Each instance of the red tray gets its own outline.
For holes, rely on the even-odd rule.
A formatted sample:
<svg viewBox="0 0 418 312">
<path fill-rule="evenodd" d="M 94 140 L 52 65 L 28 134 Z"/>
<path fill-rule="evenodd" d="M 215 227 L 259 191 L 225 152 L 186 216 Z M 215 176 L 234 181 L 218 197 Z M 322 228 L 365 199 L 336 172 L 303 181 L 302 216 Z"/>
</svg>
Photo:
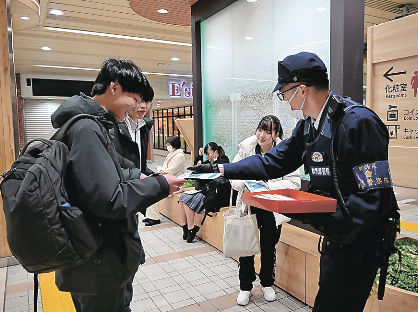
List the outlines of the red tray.
<svg viewBox="0 0 418 312">
<path fill-rule="evenodd" d="M 336 210 L 337 201 L 334 199 L 293 189 L 283 189 L 279 190 L 275 190 L 247 193 L 243 193 L 242 197 L 243 203 L 266 210 L 274 212 L 285 213 L 312 213 L 335 212 Z M 293 198 L 296 200 L 272 200 L 254 197 L 256 195 L 260 195 L 262 194 L 277 194 Z"/>
</svg>

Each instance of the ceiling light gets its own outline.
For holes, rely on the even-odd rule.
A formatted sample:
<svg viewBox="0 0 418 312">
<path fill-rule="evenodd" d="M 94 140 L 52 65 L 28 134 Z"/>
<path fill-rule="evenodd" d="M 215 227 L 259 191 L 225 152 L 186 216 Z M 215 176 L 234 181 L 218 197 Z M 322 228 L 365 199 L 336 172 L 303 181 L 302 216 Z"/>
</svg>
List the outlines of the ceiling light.
<svg viewBox="0 0 418 312">
<path fill-rule="evenodd" d="M 159 100 L 156 102 L 160 103 L 163 101 Z"/>
<path fill-rule="evenodd" d="M 49 9 L 49 14 L 53 15 L 60 16 L 64 15 L 64 12 L 62 10 L 56 9 L 51 9 L 50 11 Z"/>
<path fill-rule="evenodd" d="M 174 61 L 179 61 L 180 59 L 176 57 L 172 57 L 171 60 Z"/>
<path fill-rule="evenodd" d="M 247 2 L 251 3 L 259 1 L 257 0 L 247 0 Z"/>
<path fill-rule="evenodd" d="M 47 46 L 43 46 L 42 48 L 41 46 L 41 50 L 46 51 L 51 51 L 52 49 L 51 48 Z"/>
<path fill-rule="evenodd" d="M 169 11 L 163 8 L 160 9 L 156 11 L 161 14 L 167 14 L 168 12 Z"/>
<path fill-rule="evenodd" d="M 321 12 L 326 11 L 326 8 L 324 7 L 320 7 L 316 8 L 317 13 L 318 12 Z"/>
<path fill-rule="evenodd" d="M 37 65 L 32 65 L 36 67 L 47 68 L 66 69 L 79 70 L 96 71 L 100 71 L 100 68 L 91 68 L 77 67 L 65 66 L 49 65 L 35 64 Z M 149 72 L 145 72 L 144 70 L 143 74 L 150 75 L 170 76 L 177 77 L 192 77 L 192 75 L 188 74 L 181 74 L 167 73 Z"/>
<path fill-rule="evenodd" d="M 26 16 L 22 16 L 21 18 L 20 16 L 20 19 L 25 20 L 30 20 L 30 18 Z"/>
<path fill-rule="evenodd" d="M 246 36 L 245 39 L 247 40 L 251 40 L 254 39 L 250 36 Z"/>
<path fill-rule="evenodd" d="M 163 40 L 150 38 L 137 37 L 124 35 L 120 35 L 105 33 L 101 33 L 89 31 L 70 29 L 51 27 L 45 27 L 43 28 L 52 31 L 63 32 L 80 34 L 85 35 L 89 35 L 103 37 L 122 39 L 139 41 L 143 41 L 156 43 L 169 44 L 173 45 L 190 46 L 191 48 L 192 44 L 191 43 L 179 42 Z"/>
</svg>

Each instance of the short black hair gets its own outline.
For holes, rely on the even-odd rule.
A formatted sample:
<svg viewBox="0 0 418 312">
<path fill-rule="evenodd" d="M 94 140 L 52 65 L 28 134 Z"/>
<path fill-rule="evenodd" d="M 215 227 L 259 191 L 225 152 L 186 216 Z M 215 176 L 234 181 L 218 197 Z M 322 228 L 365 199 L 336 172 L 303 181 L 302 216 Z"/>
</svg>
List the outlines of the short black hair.
<svg viewBox="0 0 418 312">
<path fill-rule="evenodd" d="M 99 95 L 105 93 L 107 88 L 111 82 L 117 82 L 121 85 L 122 91 L 131 93 L 140 94 L 143 100 L 147 102 L 152 101 L 154 94 L 153 90 L 148 81 L 138 66 L 136 66 L 131 60 L 106 59 L 103 63 L 100 71 L 95 81 L 91 92 L 91 96 Z"/>
<path fill-rule="evenodd" d="M 181 142 L 178 136 L 171 136 L 167 138 L 166 143 L 166 144 L 170 144 L 173 148 L 177 149 L 181 148 Z"/>
<path fill-rule="evenodd" d="M 305 83 L 301 82 L 307 86 L 311 86 L 315 88 L 317 90 L 329 90 L 329 82 L 328 75 L 326 70 L 314 70 L 316 71 L 311 71 L 310 76 L 310 80 Z"/>
<path fill-rule="evenodd" d="M 256 130 L 262 130 L 272 132 L 274 131 L 279 134 L 279 138 L 282 139 L 283 133 L 283 129 L 281 125 L 280 121 L 278 117 L 274 115 L 267 115 L 262 118 L 259 123 Z"/>
</svg>

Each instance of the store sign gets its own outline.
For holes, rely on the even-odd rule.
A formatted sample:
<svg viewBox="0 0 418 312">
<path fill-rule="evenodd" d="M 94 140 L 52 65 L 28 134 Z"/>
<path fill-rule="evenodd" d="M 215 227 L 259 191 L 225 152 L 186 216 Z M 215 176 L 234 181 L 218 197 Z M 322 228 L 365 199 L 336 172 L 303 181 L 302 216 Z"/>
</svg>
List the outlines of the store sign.
<svg viewBox="0 0 418 312">
<path fill-rule="evenodd" d="M 181 80 L 183 81 L 169 81 L 169 97 L 186 98 L 193 98 L 193 83 L 189 81 Z"/>
<path fill-rule="evenodd" d="M 418 106 L 417 108 L 418 72 L 416 63 L 407 58 L 406 59 L 394 60 L 388 64 L 384 64 L 378 67 L 382 74 L 379 87 L 382 88 L 378 94 L 384 95 L 378 97 L 379 103 L 385 104 L 385 112 L 382 117 L 385 122 L 389 132 L 390 139 L 395 140 L 400 140 L 404 142 L 418 141 Z"/>
</svg>

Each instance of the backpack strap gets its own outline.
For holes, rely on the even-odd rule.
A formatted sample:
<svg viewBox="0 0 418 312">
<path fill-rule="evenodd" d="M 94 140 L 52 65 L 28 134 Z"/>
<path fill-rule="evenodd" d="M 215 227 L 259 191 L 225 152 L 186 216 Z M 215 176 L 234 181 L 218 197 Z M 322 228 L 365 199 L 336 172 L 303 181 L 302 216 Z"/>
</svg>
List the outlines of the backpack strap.
<svg viewBox="0 0 418 312">
<path fill-rule="evenodd" d="M 36 273 L 34 273 L 34 287 L 33 300 L 33 304 L 34 312 L 37 312 L 37 308 L 38 294 L 39 285 L 38 274 Z"/>
<path fill-rule="evenodd" d="M 88 114 L 79 114 L 74 116 L 67 121 L 51 138 L 51 140 L 61 141 L 65 143 L 66 136 L 73 124 L 79 120 L 84 119 L 90 119 L 96 122 L 99 126 L 106 141 L 106 148 L 114 163 L 120 179 L 121 181 L 125 181 L 120 165 L 115 148 L 113 144 L 109 133 L 97 116 L 92 115 Z"/>
</svg>

